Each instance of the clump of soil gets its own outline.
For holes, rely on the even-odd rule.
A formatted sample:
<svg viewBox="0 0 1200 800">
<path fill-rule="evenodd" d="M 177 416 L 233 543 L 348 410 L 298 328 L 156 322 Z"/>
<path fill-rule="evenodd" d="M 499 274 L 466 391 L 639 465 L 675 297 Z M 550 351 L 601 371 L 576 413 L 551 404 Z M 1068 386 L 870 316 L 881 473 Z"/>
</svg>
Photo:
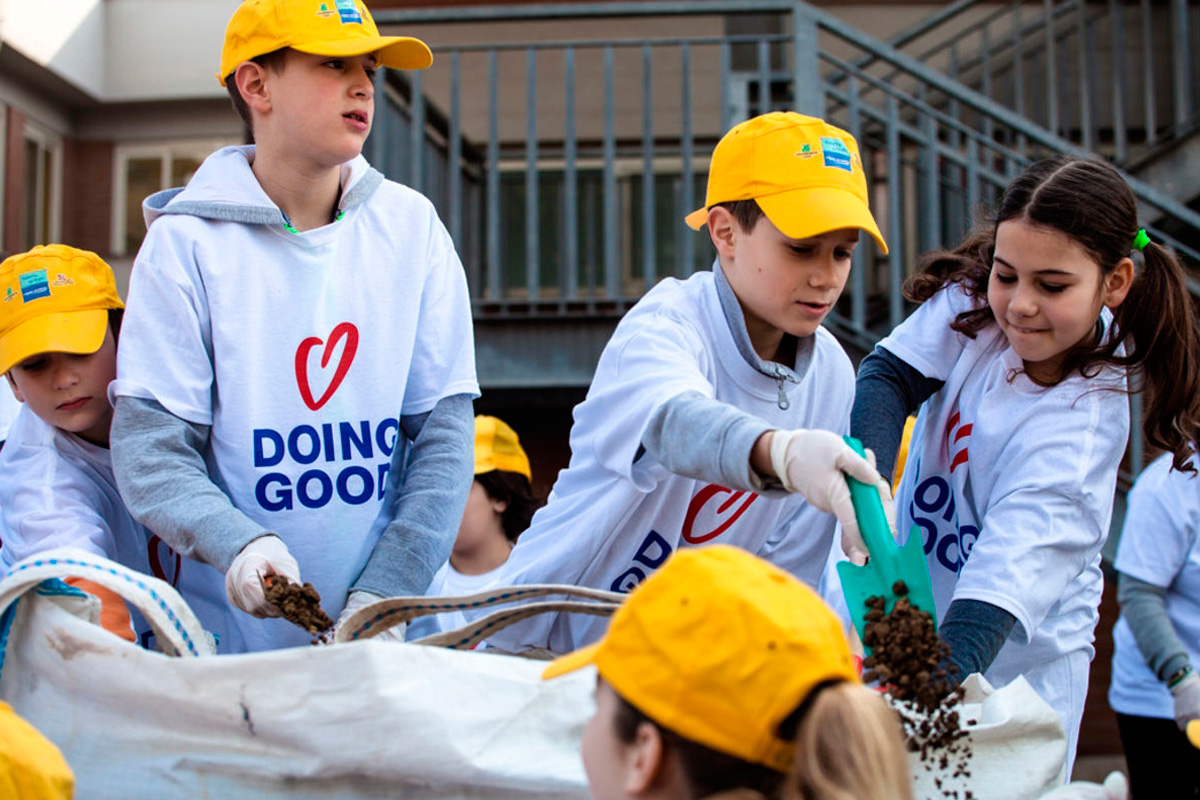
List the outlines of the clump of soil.
<svg viewBox="0 0 1200 800">
<path fill-rule="evenodd" d="M 972 800 L 974 793 L 962 786 L 961 778 L 970 778 L 969 761 L 972 753 L 966 731 L 961 729 L 959 707 L 963 692 L 953 679 L 954 666 L 948 664 L 949 646 L 938 636 L 931 614 L 909 604 L 907 585 L 898 580 L 892 590 L 899 597 L 890 613 L 885 613 L 886 599 L 872 596 L 867 602 L 863 643 L 873 651 L 863 662 L 865 683 L 879 682 L 887 694 L 891 696 L 902 723 L 907 746 L 911 752 L 918 753 L 926 771 L 938 770 L 943 775 L 933 778 L 943 797 L 953 800 Z"/>
<path fill-rule="evenodd" d="M 321 609 L 319 592 L 307 581 L 302 586 L 281 575 L 272 575 L 264 579 L 265 598 L 281 610 L 283 618 L 301 627 L 318 638 L 313 643 L 318 644 L 322 638 L 334 625 L 334 621 Z"/>
</svg>

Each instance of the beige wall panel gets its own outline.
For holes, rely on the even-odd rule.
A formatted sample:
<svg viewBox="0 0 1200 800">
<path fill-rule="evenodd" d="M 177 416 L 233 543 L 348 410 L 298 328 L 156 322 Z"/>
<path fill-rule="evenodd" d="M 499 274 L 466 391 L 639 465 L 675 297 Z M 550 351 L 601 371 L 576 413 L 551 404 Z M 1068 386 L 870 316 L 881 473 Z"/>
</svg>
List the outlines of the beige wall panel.
<svg viewBox="0 0 1200 800">
<path fill-rule="evenodd" d="M 180 139 L 242 137 L 242 123 L 226 99 L 154 103 L 114 104 L 77 112 L 75 132 L 78 138 L 86 140 L 108 140 L 118 143 Z"/>
</svg>

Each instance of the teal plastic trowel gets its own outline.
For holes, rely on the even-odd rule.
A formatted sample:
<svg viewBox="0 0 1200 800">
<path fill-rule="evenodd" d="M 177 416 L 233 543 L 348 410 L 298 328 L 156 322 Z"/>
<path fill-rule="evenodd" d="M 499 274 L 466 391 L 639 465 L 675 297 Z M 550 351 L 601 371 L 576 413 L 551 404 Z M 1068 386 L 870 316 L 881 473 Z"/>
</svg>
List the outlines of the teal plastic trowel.
<svg viewBox="0 0 1200 800">
<path fill-rule="evenodd" d="M 872 597 L 882 596 L 885 600 L 885 613 L 890 612 L 901 595 L 895 591 L 897 581 L 903 581 L 907 589 L 906 595 L 911 605 L 930 614 L 936 626 L 937 616 L 921 530 L 914 524 L 903 547 L 897 545 L 890 531 L 877 487 L 862 482 L 847 475 L 847 481 L 861 534 L 870 556 L 867 565 L 856 566 L 847 561 L 836 564 L 848 609 L 860 640 L 864 640 L 865 616 L 868 610 L 865 602 Z M 865 455 L 860 440 L 846 436 L 845 441 L 858 455 Z"/>
</svg>

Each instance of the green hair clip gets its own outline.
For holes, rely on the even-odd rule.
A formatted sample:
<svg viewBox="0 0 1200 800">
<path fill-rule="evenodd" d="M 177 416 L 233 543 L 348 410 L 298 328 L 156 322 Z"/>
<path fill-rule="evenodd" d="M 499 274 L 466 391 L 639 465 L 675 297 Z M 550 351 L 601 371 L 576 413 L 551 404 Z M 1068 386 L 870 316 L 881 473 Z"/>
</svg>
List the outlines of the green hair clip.
<svg viewBox="0 0 1200 800">
<path fill-rule="evenodd" d="M 1151 239 L 1145 230 L 1140 228 L 1133 242 L 1133 248 L 1141 252 L 1147 245 L 1151 243 Z"/>
</svg>

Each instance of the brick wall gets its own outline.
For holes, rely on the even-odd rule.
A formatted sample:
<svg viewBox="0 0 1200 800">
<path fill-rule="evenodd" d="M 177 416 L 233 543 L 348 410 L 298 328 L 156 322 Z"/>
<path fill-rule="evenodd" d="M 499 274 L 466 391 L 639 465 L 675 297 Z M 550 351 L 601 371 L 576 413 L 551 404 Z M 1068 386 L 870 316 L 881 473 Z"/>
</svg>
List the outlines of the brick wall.
<svg viewBox="0 0 1200 800">
<path fill-rule="evenodd" d="M 1108 704 L 1107 695 L 1111 679 L 1111 662 L 1113 650 L 1112 631 L 1119 615 L 1119 609 L 1116 599 L 1116 575 L 1106 570 L 1104 591 L 1100 607 L 1100 620 L 1097 627 L 1095 645 L 1096 653 L 1091 666 L 1088 693 L 1081 727 L 1078 752 L 1079 756 L 1123 754 L 1114 714 Z"/>
<path fill-rule="evenodd" d="M 113 158 L 114 144 L 110 141 L 88 141 L 66 140 L 63 145 L 63 171 L 65 175 L 62 198 L 61 240 L 70 245 L 104 254 L 110 251 L 113 186 Z"/>
</svg>

